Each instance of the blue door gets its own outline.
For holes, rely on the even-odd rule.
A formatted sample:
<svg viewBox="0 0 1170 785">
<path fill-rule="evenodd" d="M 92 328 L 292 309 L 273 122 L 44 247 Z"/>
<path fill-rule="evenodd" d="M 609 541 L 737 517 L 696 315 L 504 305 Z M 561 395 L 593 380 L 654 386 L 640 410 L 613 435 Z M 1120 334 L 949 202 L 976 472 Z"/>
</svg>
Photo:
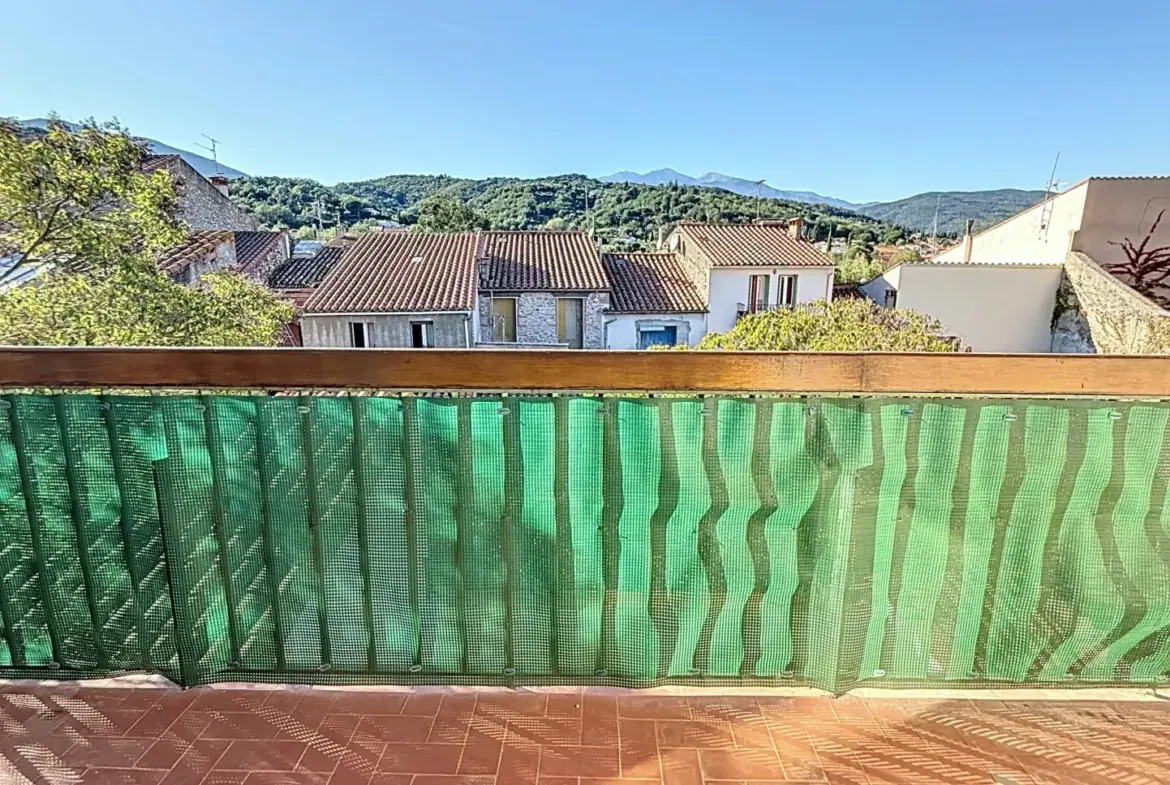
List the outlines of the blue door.
<svg viewBox="0 0 1170 785">
<path fill-rule="evenodd" d="M 659 330 L 642 330 L 639 334 L 639 349 L 646 349 L 654 345 L 673 346 L 676 344 L 677 332 L 677 328 L 672 326 L 663 328 Z"/>
</svg>

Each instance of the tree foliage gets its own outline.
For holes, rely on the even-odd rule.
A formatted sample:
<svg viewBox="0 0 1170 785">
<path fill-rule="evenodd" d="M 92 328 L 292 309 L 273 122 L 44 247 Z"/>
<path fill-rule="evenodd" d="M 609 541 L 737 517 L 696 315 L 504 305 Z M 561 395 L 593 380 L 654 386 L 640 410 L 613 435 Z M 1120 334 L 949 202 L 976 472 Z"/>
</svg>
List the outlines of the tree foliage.
<svg viewBox="0 0 1170 785">
<path fill-rule="evenodd" d="M 202 276 L 200 287 L 175 284 L 159 271 L 124 268 L 107 274 L 59 273 L 47 275 L 36 285 L 17 287 L 0 294 L 0 345 L 183 346 L 263 346 L 276 344 L 285 326 L 293 317 L 292 308 L 262 287 L 233 272 L 217 272 Z"/>
<path fill-rule="evenodd" d="M 360 222 L 391 216 L 393 211 L 383 210 L 361 196 L 328 187 L 310 179 L 274 177 L 252 177 L 232 181 L 231 198 L 241 208 L 255 216 L 261 224 L 269 228 L 297 228 L 316 226 L 319 218 L 323 227 L 336 225 L 339 219 L 347 227 Z"/>
<path fill-rule="evenodd" d="M 467 232 L 488 228 L 489 224 L 485 218 L 460 200 L 450 197 L 432 196 L 420 203 L 416 222 L 413 229 L 420 232 L 439 233 L 450 233 Z"/>
<path fill-rule="evenodd" d="M 777 219 L 804 216 L 811 240 L 825 240 L 832 230 L 838 239 L 852 234 L 872 240 L 890 226 L 845 209 L 770 199 L 761 200 L 712 187 L 606 183 L 576 174 L 530 180 L 510 178 L 462 180 L 444 176 L 402 175 L 327 187 L 309 181 L 274 178 L 258 178 L 236 182 L 234 199 L 268 226 L 282 225 L 295 228 L 315 220 L 303 207 L 315 198 L 327 199 L 325 192 L 358 199 L 373 219 L 396 220 L 408 225 L 421 223 L 423 203 L 434 197 L 458 201 L 482 217 L 482 225 L 498 229 L 592 229 L 606 248 L 626 250 L 651 249 L 661 228 L 669 228 L 682 220 L 747 222 L 759 217 Z M 313 197 L 295 196 L 295 185 Z"/>
<path fill-rule="evenodd" d="M 171 175 L 161 168 L 148 175 L 141 170 L 147 149 L 121 126 L 87 121 L 74 133 L 55 117 L 44 131 L 34 131 L 7 120 L 0 120 L 0 256 L 18 259 L 0 278 L 13 277 L 19 268 L 51 266 L 59 270 L 89 270 L 100 272 L 132 265 L 145 270 L 155 253 L 183 241 L 184 228 L 176 217 L 177 197 Z"/>
<path fill-rule="evenodd" d="M 140 345 L 173 346 L 274 344 L 293 315 L 292 308 L 264 288 L 232 272 L 205 274 L 197 287 L 176 284 L 154 264 L 155 253 L 185 240 L 187 228 L 177 217 L 178 201 L 173 180 L 165 170 L 143 174 L 145 149 L 120 126 L 89 121 L 73 132 L 54 118 L 44 132 L 29 131 L 10 122 L 0 122 L 0 256 L 18 259 L 8 274 L 23 266 L 34 266 L 39 274 L 33 284 L 11 286 L 0 294 L 0 345 Z"/>
<path fill-rule="evenodd" d="M 866 299 L 846 298 L 827 303 L 821 301 L 792 308 L 783 308 L 745 316 L 728 332 L 707 334 L 695 348 L 702 350 L 769 351 L 902 351 L 943 352 L 959 350 L 958 340 L 941 335 L 942 325 L 928 316 L 907 309 L 886 309 Z"/>
</svg>

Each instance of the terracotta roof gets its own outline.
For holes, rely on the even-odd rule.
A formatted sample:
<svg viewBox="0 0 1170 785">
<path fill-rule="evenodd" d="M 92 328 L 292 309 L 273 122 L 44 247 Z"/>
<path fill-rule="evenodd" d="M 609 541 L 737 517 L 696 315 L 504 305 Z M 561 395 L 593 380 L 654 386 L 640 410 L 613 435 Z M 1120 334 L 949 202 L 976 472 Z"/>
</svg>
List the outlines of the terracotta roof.
<svg viewBox="0 0 1170 785">
<path fill-rule="evenodd" d="M 253 265 L 264 261 L 268 255 L 277 250 L 282 240 L 283 232 L 253 231 L 234 231 L 237 264 L 240 269 L 245 271 Z"/>
<path fill-rule="evenodd" d="M 483 233 L 480 237 L 479 259 L 487 263 L 481 270 L 480 288 L 495 291 L 608 291 L 610 286 L 598 252 L 587 235 L 581 232 L 496 231 Z"/>
<path fill-rule="evenodd" d="M 344 251 L 342 259 L 327 275 L 305 305 L 305 313 L 371 313 L 472 311 L 475 304 L 476 234 L 439 234 L 370 232 Z"/>
<path fill-rule="evenodd" d="M 215 253 L 220 244 L 233 241 L 233 231 L 191 231 L 184 243 L 162 251 L 156 258 L 156 264 L 163 270 L 167 272 L 174 272 L 192 262 L 201 260 Z"/>
<path fill-rule="evenodd" d="M 626 253 L 603 255 L 603 264 L 613 286 L 610 311 L 616 313 L 700 313 L 708 311 L 706 305 L 696 286 L 686 274 L 678 258 L 671 253 Z"/>
<path fill-rule="evenodd" d="M 307 288 L 318 285 L 342 257 L 344 249 L 340 247 L 327 247 L 314 256 L 305 258 L 299 257 L 288 259 L 273 270 L 269 277 L 268 282 L 270 287 L 283 290 Z"/>
<path fill-rule="evenodd" d="M 793 239 L 784 225 L 767 224 L 692 223 L 684 222 L 677 226 L 687 242 L 695 245 L 714 267 L 770 266 L 781 267 L 833 266 L 834 262 L 827 256 L 816 250 L 810 243 Z"/>
</svg>

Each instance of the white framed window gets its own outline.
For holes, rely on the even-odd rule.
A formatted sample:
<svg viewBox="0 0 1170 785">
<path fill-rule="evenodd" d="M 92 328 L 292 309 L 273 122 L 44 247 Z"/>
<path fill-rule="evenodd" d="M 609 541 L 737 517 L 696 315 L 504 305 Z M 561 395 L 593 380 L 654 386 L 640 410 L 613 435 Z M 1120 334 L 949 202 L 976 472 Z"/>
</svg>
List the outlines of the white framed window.
<svg viewBox="0 0 1170 785">
<path fill-rule="evenodd" d="M 798 275 L 781 275 L 777 277 L 777 305 L 789 307 L 796 305 Z"/>
<path fill-rule="evenodd" d="M 372 324 L 364 322 L 349 322 L 350 340 L 350 345 L 355 348 L 369 348 L 373 346 L 372 339 Z"/>
<path fill-rule="evenodd" d="M 411 342 L 412 348 L 434 348 L 433 331 L 433 322 L 411 322 Z"/>
</svg>

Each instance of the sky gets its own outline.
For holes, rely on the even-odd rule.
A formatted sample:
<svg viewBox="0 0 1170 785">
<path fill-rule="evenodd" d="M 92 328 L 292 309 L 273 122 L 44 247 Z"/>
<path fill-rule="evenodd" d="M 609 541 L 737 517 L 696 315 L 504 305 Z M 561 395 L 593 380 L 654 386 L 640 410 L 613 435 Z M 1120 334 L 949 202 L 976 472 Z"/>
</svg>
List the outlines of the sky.
<svg viewBox="0 0 1170 785">
<path fill-rule="evenodd" d="M 204 133 L 221 140 L 221 161 L 251 174 L 303 176 L 329 183 L 405 173 L 530 177 L 577 172 L 595 176 L 668 167 L 696 176 L 712 171 L 859 202 L 893 200 L 925 191 L 1044 187 L 1059 151 L 1058 180 L 1071 183 L 1091 175 L 1170 175 L 1170 4 L 1162 0 L 967 0 L 817 0 L 412 0 L 204 0 L 199 3 L 139 0 L 24 2 L 2 0 L 0 15 L 10 32 L 0 50 L 0 116 L 118 119 L 134 133 L 197 152 Z"/>
</svg>

